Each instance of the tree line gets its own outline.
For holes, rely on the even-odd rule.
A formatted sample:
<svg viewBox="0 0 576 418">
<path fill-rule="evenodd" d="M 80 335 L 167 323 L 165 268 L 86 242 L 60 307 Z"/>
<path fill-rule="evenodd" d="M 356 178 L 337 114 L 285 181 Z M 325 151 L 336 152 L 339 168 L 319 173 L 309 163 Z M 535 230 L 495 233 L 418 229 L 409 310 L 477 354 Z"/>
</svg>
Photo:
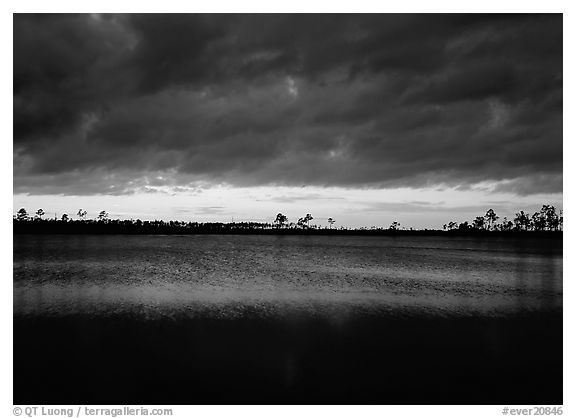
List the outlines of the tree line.
<svg viewBox="0 0 576 418">
<path fill-rule="evenodd" d="M 493 209 L 489 209 L 484 216 L 479 216 L 473 219 L 471 223 L 467 221 L 461 223 L 451 222 L 444 224 L 443 229 L 448 231 L 456 229 L 461 230 L 468 230 L 472 229 L 476 230 L 497 231 L 559 231 L 563 229 L 563 210 L 557 212 L 555 207 L 551 205 L 543 205 L 541 209 L 530 215 L 522 210 L 515 214 L 514 218 L 510 220 L 505 217 L 498 223 L 499 218 Z"/>
<path fill-rule="evenodd" d="M 417 229 L 404 227 L 396 220 L 387 227 L 373 227 L 347 228 L 342 226 L 333 228 L 336 221 L 333 217 L 327 218 L 327 225 L 310 224 L 315 218 L 309 213 L 291 223 L 286 215 L 278 213 L 273 222 L 193 222 L 156 220 L 152 221 L 111 219 L 107 211 L 101 211 L 93 218 L 89 218 L 87 210 L 81 209 L 77 211 L 75 219 L 67 214 L 62 214 L 60 218 L 48 218 L 43 208 L 30 215 L 25 208 L 21 208 L 14 216 L 14 232 L 19 233 L 113 233 L 146 234 L 185 234 L 208 233 L 344 233 L 381 234 L 419 232 L 453 233 L 477 233 L 545 231 L 563 231 L 563 214 L 561 209 L 558 213 L 553 205 L 543 205 L 540 210 L 530 215 L 520 210 L 513 219 L 501 218 L 491 208 L 482 216 L 478 216 L 470 221 L 457 222 L 451 221 L 443 225 L 442 230 Z"/>
</svg>

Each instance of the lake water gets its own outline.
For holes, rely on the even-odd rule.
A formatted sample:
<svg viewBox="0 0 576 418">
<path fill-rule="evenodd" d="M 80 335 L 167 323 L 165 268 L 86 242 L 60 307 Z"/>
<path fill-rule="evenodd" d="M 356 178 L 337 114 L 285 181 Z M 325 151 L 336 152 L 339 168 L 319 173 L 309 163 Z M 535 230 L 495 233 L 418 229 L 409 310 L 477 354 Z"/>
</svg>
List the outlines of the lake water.
<svg viewBox="0 0 576 418">
<path fill-rule="evenodd" d="M 477 237 L 356 237 L 334 236 L 224 236 L 210 235 L 188 236 L 39 236 L 23 235 L 14 237 L 14 314 L 18 316 L 36 315 L 51 316 L 85 313 L 96 315 L 133 315 L 145 317 L 210 315 L 218 317 L 232 317 L 254 314 L 264 316 L 290 313 L 345 315 L 355 312 L 409 315 L 415 312 L 433 315 L 504 315 L 512 312 L 562 308 L 562 240 Z"/>
<path fill-rule="evenodd" d="M 297 404 L 562 404 L 562 239 L 461 237 L 230 236 L 50 236 L 18 235 L 14 237 L 14 404 Z"/>
</svg>

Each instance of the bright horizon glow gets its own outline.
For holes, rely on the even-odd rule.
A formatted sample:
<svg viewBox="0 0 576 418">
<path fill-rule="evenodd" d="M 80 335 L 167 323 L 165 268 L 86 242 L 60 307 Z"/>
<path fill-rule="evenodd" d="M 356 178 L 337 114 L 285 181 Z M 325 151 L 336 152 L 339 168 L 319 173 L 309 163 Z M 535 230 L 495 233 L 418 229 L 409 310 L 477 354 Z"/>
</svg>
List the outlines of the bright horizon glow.
<svg viewBox="0 0 576 418">
<path fill-rule="evenodd" d="M 540 209 L 543 204 L 551 204 L 559 210 L 563 208 L 561 194 L 543 194 L 524 196 L 490 191 L 490 187 L 482 185 L 470 190 L 443 189 L 439 188 L 415 189 L 406 188 L 390 189 L 357 189 L 309 187 L 236 187 L 218 186 L 185 192 L 160 189 L 152 193 L 139 193 L 123 195 L 99 195 L 79 196 L 14 194 L 13 199 L 13 213 L 23 207 L 31 214 L 41 207 L 49 218 L 66 213 L 74 219 L 79 208 L 88 210 L 88 218 L 95 219 L 100 211 L 106 210 L 113 219 L 169 220 L 207 222 L 273 222 L 277 213 L 284 213 L 292 223 L 310 212 L 314 218 L 312 224 L 326 227 L 329 216 L 336 220 L 334 227 L 387 227 L 396 220 L 405 228 L 436 229 L 451 221 L 461 222 L 470 221 L 477 216 L 483 216 L 488 209 L 493 208 L 501 220 L 505 217 L 512 219 L 515 213 L 521 210 L 531 213 Z"/>
</svg>

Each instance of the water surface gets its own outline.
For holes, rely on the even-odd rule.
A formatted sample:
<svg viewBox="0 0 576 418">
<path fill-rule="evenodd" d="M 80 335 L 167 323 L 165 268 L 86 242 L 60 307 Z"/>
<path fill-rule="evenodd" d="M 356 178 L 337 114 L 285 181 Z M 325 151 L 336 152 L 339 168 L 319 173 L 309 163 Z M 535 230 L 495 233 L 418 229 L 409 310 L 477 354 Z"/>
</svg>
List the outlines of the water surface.
<svg viewBox="0 0 576 418">
<path fill-rule="evenodd" d="M 14 239 L 14 404 L 524 404 L 562 404 L 562 239 L 430 237 L 262 236 L 48 236 L 18 235 Z"/>
<path fill-rule="evenodd" d="M 255 311 L 263 315 L 273 315 L 291 311 L 308 313 L 361 311 L 372 312 L 384 311 L 400 315 L 416 311 L 439 315 L 500 315 L 512 312 L 560 308 L 562 304 L 562 249 L 560 240 L 458 237 L 355 237 L 333 236 L 227 236 L 208 235 L 188 236 L 40 236 L 22 235 L 14 238 L 14 314 L 19 315 L 60 315 L 80 313 L 156 316 L 193 315 L 204 312 L 219 316 L 233 316 Z"/>
</svg>

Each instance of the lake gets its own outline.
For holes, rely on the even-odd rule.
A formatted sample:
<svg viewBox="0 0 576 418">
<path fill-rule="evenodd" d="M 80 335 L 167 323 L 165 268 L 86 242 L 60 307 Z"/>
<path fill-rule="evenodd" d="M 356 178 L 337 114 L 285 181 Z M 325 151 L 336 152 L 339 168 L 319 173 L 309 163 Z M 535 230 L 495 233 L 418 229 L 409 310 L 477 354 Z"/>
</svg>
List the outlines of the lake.
<svg viewBox="0 0 576 418">
<path fill-rule="evenodd" d="M 397 237 L 213 235 L 180 236 L 14 235 L 14 402 L 22 404 L 127 403 L 209 403 L 530 404 L 562 404 L 562 239 L 555 238 L 404 236 Z"/>
</svg>

